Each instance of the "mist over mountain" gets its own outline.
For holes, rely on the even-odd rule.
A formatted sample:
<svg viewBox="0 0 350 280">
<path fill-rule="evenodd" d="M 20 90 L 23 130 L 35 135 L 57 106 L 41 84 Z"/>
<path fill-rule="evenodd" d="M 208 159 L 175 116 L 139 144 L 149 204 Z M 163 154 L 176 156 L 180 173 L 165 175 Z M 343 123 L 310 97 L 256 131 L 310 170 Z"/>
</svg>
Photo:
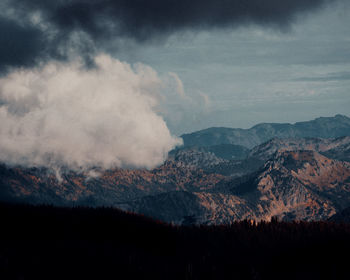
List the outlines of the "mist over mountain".
<svg viewBox="0 0 350 280">
<path fill-rule="evenodd" d="M 68 64 L 52 62 L 35 69 L 25 69 L 14 71 L 4 77 L 0 77 L 0 161 L 9 164 L 30 167 L 50 167 L 57 170 L 64 168 L 77 171 L 85 171 L 91 168 L 109 169 L 119 167 L 153 168 L 163 163 L 169 151 L 181 143 L 181 139 L 172 136 L 165 122 L 158 112 L 161 100 L 161 92 L 167 85 L 152 68 L 141 64 L 132 66 L 106 55 L 100 55 L 94 58 L 95 69 L 84 69 L 82 61 L 78 59 Z"/>
</svg>

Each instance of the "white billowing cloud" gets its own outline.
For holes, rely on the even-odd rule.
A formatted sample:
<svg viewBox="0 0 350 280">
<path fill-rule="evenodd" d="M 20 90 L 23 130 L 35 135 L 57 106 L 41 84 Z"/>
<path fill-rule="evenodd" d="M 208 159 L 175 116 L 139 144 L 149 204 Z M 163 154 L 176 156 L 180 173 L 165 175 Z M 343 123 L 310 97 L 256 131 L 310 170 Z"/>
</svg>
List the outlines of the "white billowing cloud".
<svg viewBox="0 0 350 280">
<path fill-rule="evenodd" d="M 187 132 L 192 132 L 193 130 L 189 129 L 189 125 L 192 125 L 201 115 L 209 110 L 212 103 L 208 95 L 202 91 L 198 90 L 187 90 L 179 76 L 173 72 L 169 72 L 162 77 L 166 89 L 166 93 L 162 99 L 159 107 L 162 115 L 165 119 L 170 129 L 173 133 L 180 134 Z"/>
<path fill-rule="evenodd" d="M 165 159 L 169 150 L 181 143 L 181 140 L 171 135 L 164 120 L 156 113 L 159 100 L 165 87 L 155 71 L 150 67 L 140 64 L 133 67 L 126 63 L 121 62 L 106 55 L 100 55 L 95 58 L 96 68 L 86 70 L 79 60 L 68 64 L 53 62 L 36 69 L 15 71 L 0 79 L 0 161 L 9 164 L 32 166 L 63 166 L 76 170 L 87 169 L 91 167 L 107 168 L 120 167 L 142 167 L 151 168 L 162 163 Z"/>
</svg>

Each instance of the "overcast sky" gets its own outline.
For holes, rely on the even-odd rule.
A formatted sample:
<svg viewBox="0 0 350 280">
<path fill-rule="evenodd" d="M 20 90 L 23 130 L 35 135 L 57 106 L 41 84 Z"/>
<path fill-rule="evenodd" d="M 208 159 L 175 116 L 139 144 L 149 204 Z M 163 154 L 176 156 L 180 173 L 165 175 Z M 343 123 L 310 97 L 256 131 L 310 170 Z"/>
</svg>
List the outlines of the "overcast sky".
<svg viewBox="0 0 350 280">
<path fill-rule="evenodd" d="M 164 44 L 142 45 L 122 49 L 114 54 L 118 58 L 131 62 L 142 62 L 151 66 L 160 73 L 175 72 L 183 82 L 185 94 L 199 101 L 187 106 L 185 100 L 176 100 L 172 106 L 173 110 L 166 117 L 170 129 L 178 134 L 213 126 L 223 126 L 247 128 L 259 122 L 293 122 L 307 120 L 322 116 L 332 116 L 336 114 L 350 115 L 350 10 L 348 4 L 341 3 L 298 17 L 287 30 L 262 27 L 258 25 L 241 26 L 236 29 L 225 29 L 196 32 L 185 32 L 170 37 Z"/>
<path fill-rule="evenodd" d="M 350 101 L 350 6 L 348 0 L 311 0 L 261 1 L 253 0 L 211 1 L 169 1 L 83 0 L 47 1 L 41 0 L 25 1 L 4 0 L 1 5 L 0 22 L 0 70 L 3 76 L 17 69 L 32 69 L 48 61 L 62 61 L 68 63 L 78 56 L 83 57 L 89 67 L 93 64 L 95 54 L 105 53 L 128 64 L 143 63 L 154 69 L 161 78 L 171 83 L 175 91 L 170 87 L 164 91 L 157 111 L 165 120 L 170 131 L 176 135 L 213 126 L 223 126 L 247 128 L 259 122 L 293 122 L 338 114 L 349 115 Z"/>
</svg>

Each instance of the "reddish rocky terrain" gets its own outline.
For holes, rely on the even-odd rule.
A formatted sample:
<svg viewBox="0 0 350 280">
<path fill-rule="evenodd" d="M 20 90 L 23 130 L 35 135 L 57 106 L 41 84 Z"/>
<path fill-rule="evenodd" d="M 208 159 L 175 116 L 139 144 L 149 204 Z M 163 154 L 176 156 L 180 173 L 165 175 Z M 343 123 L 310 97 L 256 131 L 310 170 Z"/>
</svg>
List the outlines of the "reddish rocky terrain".
<svg viewBox="0 0 350 280">
<path fill-rule="evenodd" d="M 350 206 L 350 135 L 350 119 L 339 115 L 332 118 L 320 118 L 313 121 L 294 124 L 260 124 L 248 130 L 221 128 L 209 129 L 183 136 L 186 145 L 170 152 L 164 164 L 152 170 L 140 169 L 89 170 L 80 172 L 74 172 L 61 166 L 55 169 L 0 165 L 0 200 L 10 202 L 24 202 L 34 204 L 47 204 L 69 206 L 75 205 L 90 206 L 111 206 L 146 215 L 169 222 L 180 224 L 185 222 L 211 224 L 230 223 L 237 220 L 269 220 L 273 217 L 285 220 L 326 220 Z M 340 136 L 336 138 L 314 138 L 317 135 Z M 250 140 L 242 134 L 254 134 Z M 253 141 L 262 143 L 251 148 Z M 311 135 L 313 138 L 302 138 Z"/>
</svg>

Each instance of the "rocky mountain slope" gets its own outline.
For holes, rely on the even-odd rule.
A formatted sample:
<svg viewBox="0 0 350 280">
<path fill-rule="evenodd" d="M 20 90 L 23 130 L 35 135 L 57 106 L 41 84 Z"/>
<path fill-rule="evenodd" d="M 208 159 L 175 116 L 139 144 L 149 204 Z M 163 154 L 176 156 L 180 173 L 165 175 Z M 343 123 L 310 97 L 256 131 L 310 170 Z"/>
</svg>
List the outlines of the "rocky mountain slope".
<svg viewBox="0 0 350 280">
<path fill-rule="evenodd" d="M 59 205 L 88 205 L 96 206 L 105 205 L 114 206 L 120 203 L 148 195 L 152 195 L 172 191 L 202 191 L 215 187 L 224 177 L 218 174 L 213 174 L 205 173 L 202 169 L 189 168 L 173 161 L 168 161 L 160 167 L 152 170 L 132 170 L 120 169 L 105 171 L 93 177 L 87 173 L 79 173 L 69 172 L 61 174 L 59 178 L 49 170 L 45 169 L 13 167 L 0 166 L 0 196 L 1 200 L 10 201 L 14 199 L 21 200 L 32 203 L 39 203 Z"/>
<path fill-rule="evenodd" d="M 164 164 L 152 170 L 119 169 L 103 171 L 99 170 L 77 173 L 67 170 L 56 173 L 52 170 L 44 168 L 29 168 L 0 165 L 0 201 L 14 201 L 38 204 L 100 206 L 112 206 L 147 215 L 169 222 L 184 223 L 193 222 L 207 224 L 229 223 L 236 220 L 248 219 L 257 220 L 268 220 L 274 216 L 286 220 L 324 220 L 350 206 L 350 136 L 343 136 L 336 138 L 273 138 L 251 149 L 235 144 L 220 144 L 209 146 L 202 146 L 200 141 L 194 146 L 185 146 L 172 151 Z M 323 118 L 312 121 L 322 124 L 331 131 L 331 135 L 339 134 L 336 128 L 345 126 L 347 118 L 341 115 L 334 118 Z M 308 127 L 308 121 L 291 127 Z M 333 121 L 338 119 L 338 126 Z"/>
<path fill-rule="evenodd" d="M 288 151 L 309 150 L 318 152 L 323 154 L 329 157 L 334 159 L 350 161 L 350 136 L 343 136 L 345 137 L 333 138 L 273 138 L 270 140 L 251 149 L 247 157 L 260 159 L 264 161 L 268 159 L 275 153 L 278 151 Z"/>
<path fill-rule="evenodd" d="M 278 152 L 257 172 L 246 177 L 222 182 L 215 188 L 202 192 L 174 192 L 153 196 L 147 196 L 124 205 L 124 209 L 146 214 L 159 219 L 181 223 L 186 215 L 192 216 L 200 223 L 229 223 L 235 220 L 245 219 L 260 220 L 270 220 L 273 216 L 286 220 L 320 220 L 327 219 L 343 208 L 350 204 L 350 163 L 329 159 L 313 151 Z M 181 209 L 180 213 L 177 209 Z"/>
<path fill-rule="evenodd" d="M 1 198 L 13 198 L 33 203 L 48 203 L 58 205 L 110 205 L 170 222 L 181 223 L 190 215 L 198 223 L 210 224 L 229 223 L 235 220 L 249 219 L 258 220 L 268 220 L 274 216 L 286 220 L 319 220 L 326 219 L 350 205 L 350 163 L 330 159 L 314 151 L 277 151 L 257 172 L 241 177 L 224 176 L 216 173 L 209 173 L 199 169 L 184 166 L 179 162 L 172 160 L 167 161 L 164 165 L 151 171 L 143 170 L 121 170 L 107 171 L 94 178 L 81 174 L 69 173 L 62 176 L 62 181 L 58 181 L 55 175 L 43 170 L 1 167 Z"/>
<path fill-rule="evenodd" d="M 208 146 L 224 144 L 232 144 L 244 146 L 248 148 L 251 148 L 275 137 L 282 138 L 300 138 L 307 137 L 334 138 L 344 136 L 350 136 L 350 118 L 342 115 L 337 115 L 334 117 L 323 117 L 310 121 L 302 122 L 298 122 L 294 124 L 284 123 L 261 123 L 249 129 L 226 128 L 216 127 L 182 135 L 185 146 Z"/>
<path fill-rule="evenodd" d="M 215 154 L 207 147 L 184 147 L 172 152 L 172 158 L 185 166 L 195 167 L 200 168 L 210 173 L 216 173 L 227 176 L 232 176 L 236 177 L 245 175 L 256 171 L 270 158 L 278 151 L 289 151 L 310 150 L 318 152 L 330 158 L 339 160 L 350 161 L 350 136 L 334 138 L 329 139 L 321 138 L 274 138 L 253 148 L 250 150 L 246 150 L 238 156 L 228 158 L 220 157 L 220 154 Z M 229 146 L 227 143 L 227 154 L 230 154 Z"/>
</svg>

